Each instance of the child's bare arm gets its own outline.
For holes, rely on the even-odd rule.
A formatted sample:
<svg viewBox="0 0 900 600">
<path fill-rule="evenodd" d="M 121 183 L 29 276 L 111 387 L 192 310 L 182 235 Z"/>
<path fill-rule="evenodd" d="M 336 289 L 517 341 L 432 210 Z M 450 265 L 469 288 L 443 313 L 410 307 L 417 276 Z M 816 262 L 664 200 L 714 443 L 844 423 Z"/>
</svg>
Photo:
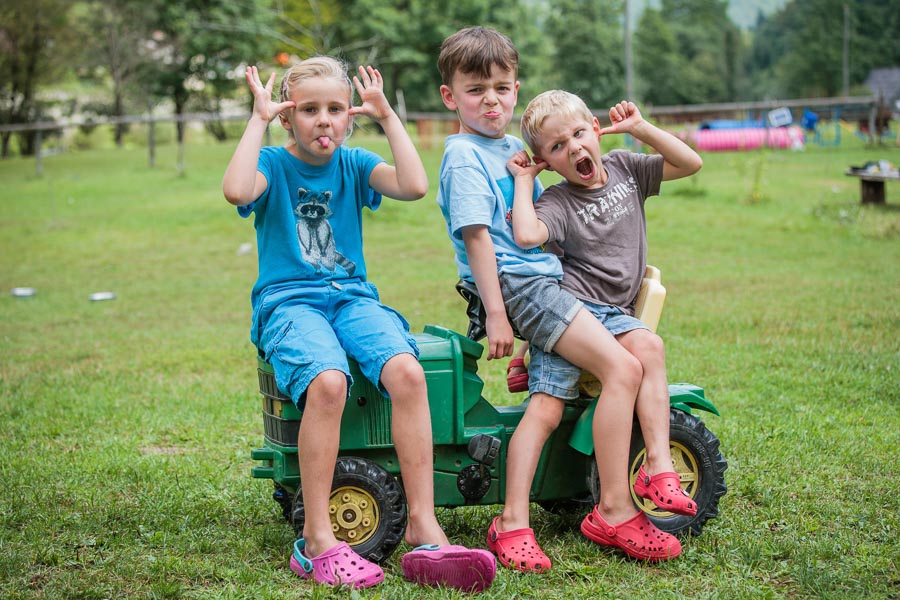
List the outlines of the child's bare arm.
<svg viewBox="0 0 900 600">
<path fill-rule="evenodd" d="M 511 355 L 514 348 L 514 335 L 507 315 L 500 288 L 494 246 L 486 226 L 470 226 L 463 228 L 462 233 L 471 270 L 486 312 L 486 324 L 489 346 L 487 360 Z"/>
<path fill-rule="evenodd" d="M 653 148 L 664 158 L 663 173 L 663 180 L 670 180 L 682 178 L 696 173 L 702 166 L 702 160 L 698 154 L 685 143 L 673 135 L 644 120 L 635 104 L 631 102 L 623 101 L 610 108 L 609 114 L 611 126 L 601 130 L 600 134 L 615 133 L 629 133 L 637 139 Z"/>
<path fill-rule="evenodd" d="M 533 204 L 534 179 L 548 164 L 543 161 L 533 164 L 526 151 L 519 151 L 511 157 L 507 164 L 507 168 L 514 177 L 515 184 L 514 203 L 512 214 L 512 221 L 515 243 L 524 249 L 534 248 L 546 242 L 549 238 L 549 231 L 545 224 L 537 218 Z"/>
<path fill-rule="evenodd" d="M 349 110 L 351 115 L 363 114 L 369 117 L 380 124 L 389 142 L 394 161 L 394 166 L 382 163 L 375 167 L 371 174 L 369 182 L 373 189 L 386 196 L 400 200 L 416 200 L 427 194 L 428 182 L 424 166 L 402 122 L 389 104 L 383 91 L 383 80 L 379 71 L 370 66 L 365 67 L 359 66 L 359 76 L 354 76 L 353 81 L 358 91 L 362 104 Z"/>
<path fill-rule="evenodd" d="M 245 77 L 254 96 L 253 111 L 244 133 L 230 161 L 223 178 L 223 192 L 228 203 L 239 206 L 250 204 L 265 190 L 267 183 L 264 176 L 257 171 L 258 161 L 264 135 L 270 121 L 284 110 L 296 106 L 293 101 L 275 103 L 272 99 L 272 92 L 275 76 L 273 72 L 264 86 L 261 81 L 256 66 L 251 66 L 246 68 Z"/>
</svg>

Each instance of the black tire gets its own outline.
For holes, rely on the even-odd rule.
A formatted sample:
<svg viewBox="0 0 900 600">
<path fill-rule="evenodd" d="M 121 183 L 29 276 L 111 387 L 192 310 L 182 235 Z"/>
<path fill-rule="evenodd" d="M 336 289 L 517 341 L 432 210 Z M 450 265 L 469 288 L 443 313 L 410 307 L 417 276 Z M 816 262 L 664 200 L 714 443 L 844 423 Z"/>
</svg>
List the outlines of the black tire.
<svg viewBox="0 0 900 600">
<path fill-rule="evenodd" d="M 705 523 L 718 515 L 718 501 L 727 491 L 724 476 L 728 464 L 719 449 L 720 442 L 716 436 L 707 429 L 703 421 L 694 416 L 672 407 L 670 411 L 670 446 L 675 469 L 681 478 L 682 486 L 699 507 L 695 516 L 679 515 L 658 509 L 652 502 L 639 497 L 633 490 L 633 485 L 645 456 L 646 450 L 639 424 L 635 421 L 629 457 L 629 480 L 633 499 L 637 507 L 644 511 L 655 525 L 664 531 L 677 535 L 688 532 L 699 536 Z M 599 480 L 595 461 L 591 461 L 589 484 L 595 501 L 599 501 Z"/>
<path fill-rule="evenodd" d="M 370 561 L 381 563 L 387 560 L 403 539 L 407 521 L 407 505 L 403 488 L 393 476 L 380 466 L 365 459 L 354 457 L 339 457 L 335 467 L 330 504 L 332 526 L 338 539 L 346 542 L 359 554 Z M 305 513 L 302 498 L 302 480 L 293 501 L 292 520 L 297 537 L 302 536 Z"/>
</svg>

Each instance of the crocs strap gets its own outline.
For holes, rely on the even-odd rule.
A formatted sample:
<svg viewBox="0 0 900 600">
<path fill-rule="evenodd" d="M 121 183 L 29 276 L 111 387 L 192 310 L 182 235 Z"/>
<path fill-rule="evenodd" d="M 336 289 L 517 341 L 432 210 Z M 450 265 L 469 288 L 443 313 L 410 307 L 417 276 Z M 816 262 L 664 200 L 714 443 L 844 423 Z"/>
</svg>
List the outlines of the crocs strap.
<svg viewBox="0 0 900 600">
<path fill-rule="evenodd" d="M 414 548 L 413 551 L 436 551 L 440 549 L 440 546 L 436 544 L 425 544 Z"/>
<path fill-rule="evenodd" d="M 305 549 L 305 539 L 301 538 L 295 541 L 293 555 L 300 566 L 306 573 L 313 573 L 313 564 L 311 560 L 304 555 L 302 551 Z"/>
</svg>

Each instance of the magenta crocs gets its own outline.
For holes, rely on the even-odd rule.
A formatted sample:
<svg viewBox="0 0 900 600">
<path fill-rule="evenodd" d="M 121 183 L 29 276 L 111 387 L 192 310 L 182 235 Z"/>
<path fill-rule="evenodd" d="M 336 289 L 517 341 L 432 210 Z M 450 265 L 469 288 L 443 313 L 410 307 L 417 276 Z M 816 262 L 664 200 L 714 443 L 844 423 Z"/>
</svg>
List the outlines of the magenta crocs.
<svg viewBox="0 0 900 600">
<path fill-rule="evenodd" d="M 291 570 L 300 577 L 306 579 L 312 578 L 315 582 L 337 587 L 345 584 L 354 588 L 366 588 L 379 584 L 384 578 L 384 572 L 379 566 L 365 559 L 352 550 L 346 542 L 342 542 L 336 546 L 312 559 L 304 556 L 305 540 L 301 538 L 295 541 L 294 548 L 290 563 Z"/>
<path fill-rule="evenodd" d="M 404 555 L 401 560 L 404 576 L 410 581 L 423 585 L 449 587 L 469 592 L 479 592 L 490 587 L 496 573 L 496 560 L 490 552 L 480 549 L 470 549 L 456 545 L 441 546 L 435 545 L 422 545 Z"/>
</svg>

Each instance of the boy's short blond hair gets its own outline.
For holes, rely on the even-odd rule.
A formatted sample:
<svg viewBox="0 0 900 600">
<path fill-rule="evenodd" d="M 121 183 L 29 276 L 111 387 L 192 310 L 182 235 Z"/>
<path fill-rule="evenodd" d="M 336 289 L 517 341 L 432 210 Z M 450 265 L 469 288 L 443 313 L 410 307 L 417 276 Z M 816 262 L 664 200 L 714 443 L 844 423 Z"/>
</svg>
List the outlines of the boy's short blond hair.
<svg viewBox="0 0 900 600">
<path fill-rule="evenodd" d="M 494 65 L 517 74 L 519 56 L 515 47 L 509 37 L 496 30 L 480 26 L 474 26 L 459 31 L 445 39 L 442 44 L 438 60 L 438 66 L 443 84 L 450 85 L 456 73 L 476 73 L 486 78 L 490 76 L 491 70 Z"/>
<path fill-rule="evenodd" d="M 347 73 L 347 65 L 334 57 L 321 55 L 308 58 L 288 68 L 282 77 L 280 97 L 282 102 L 290 100 L 290 94 L 298 84 L 308 79 L 317 77 L 335 79 L 346 84 L 348 91 L 348 98 L 352 98 L 353 89 Z"/>
<path fill-rule="evenodd" d="M 587 123 L 592 123 L 594 116 L 583 100 L 579 96 L 563 90 L 550 90 L 540 94 L 529 102 L 521 118 L 520 129 L 523 140 L 527 143 L 533 152 L 537 152 L 540 145 L 539 138 L 543 130 L 543 123 L 549 116 L 561 116 L 582 119 Z"/>
</svg>

